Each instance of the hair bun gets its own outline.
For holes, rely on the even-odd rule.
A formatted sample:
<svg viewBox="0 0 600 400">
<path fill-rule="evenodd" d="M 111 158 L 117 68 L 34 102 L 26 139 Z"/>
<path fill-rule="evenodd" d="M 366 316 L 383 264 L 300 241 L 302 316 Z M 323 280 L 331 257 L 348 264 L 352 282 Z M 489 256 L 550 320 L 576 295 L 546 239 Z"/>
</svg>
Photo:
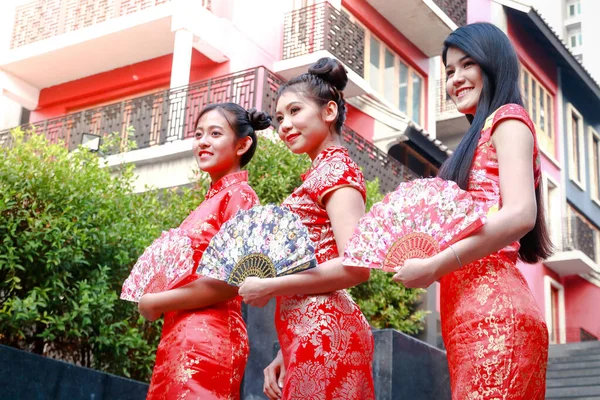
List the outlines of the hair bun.
<svg viewBox="0 0 600 400">
<path fill-rule="evenodd" d="M 250 124 L 254 130 L 262 130 L 268 128 L 272 124 L 272 120 L 270 116 L 266 112 L 262 111 L 258 111 L 257 109 L 253 108 L 248 111 L 248 115 L 250 122 Z"/>
<path fill-rule="evenodd" d="M 344 90 L 348 82 L 347 72 L 342 63 L 334 58 L 324 57 L 319 59 L 316 63 L 309 67 L 308 72 L 319 77 L 333 86 L 340 91 Z"/>
</svg>

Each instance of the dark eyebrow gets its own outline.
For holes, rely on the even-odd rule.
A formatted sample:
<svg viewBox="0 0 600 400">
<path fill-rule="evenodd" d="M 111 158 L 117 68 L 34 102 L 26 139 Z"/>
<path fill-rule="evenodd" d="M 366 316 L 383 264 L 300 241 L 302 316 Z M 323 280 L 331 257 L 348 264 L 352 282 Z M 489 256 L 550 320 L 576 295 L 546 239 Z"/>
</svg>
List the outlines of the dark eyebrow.
<svg viewBox="0 0 600 400">
<path fill-rule="evenodd" d="M 468 58 L 472 58 L 471 56 L 467 55 L 466 55 L 462 57 L 458 60 L 458 64 L 459 63 Z M 449 67 L 450 66 L 446 66 L 446 71 Z"/>
<path fill-rule="evenodd" d="M 286 106 L 286 109 L 288 109 L 294 105 L 299 104 L 303 104 L 299 101 L 295 101 L 290 103 Z M 276 111 L 276 115 L 279 114 L 281 114 L 281 111 Z"/>
</svg>

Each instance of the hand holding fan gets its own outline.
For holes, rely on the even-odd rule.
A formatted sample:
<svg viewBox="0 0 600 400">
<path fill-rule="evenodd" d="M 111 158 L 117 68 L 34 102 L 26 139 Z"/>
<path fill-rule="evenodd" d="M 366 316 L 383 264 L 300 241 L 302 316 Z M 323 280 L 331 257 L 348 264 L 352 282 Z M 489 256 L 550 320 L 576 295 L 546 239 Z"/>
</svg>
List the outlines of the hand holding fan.
<svg viewBox="0 0 600 400">
<path fill-rule="evenodd" d="M 194 261 L 190 238 L 178 229 L 172 229 L 167 232 L 163 232 L 144 252 L 133 267 L 129 276 L 124 282 L 120 298 L 129 301 L 138 302 L 143 294 L 161 292 L 171 288 L 176 282 L 192 273 Z"/>
<path fill-rule="evenodd" d="M 427 178 L 401 183 L 395 191 L 388 194 L 381 202 L 374 204 L 370 211 L 362 218 L 346 246 L 343 264 L 348 265 L 382 269 L 387 272 L 394 272 L 395 267 L 403 265 L 405 260 L 413 258 L 429 258 L 450 245 L 468 236 L 484 224 L 486 210 L 474 201 L 469 193 L 459 188 L 456 183 L 438 178 Z"/>
<path fill-rule="evenodd" d="M 314 253 L 314 246 L 309 237 L 309 232 L 294 213 L 285 208 L 271 205 L 253 207 L 249 210 L 241 210 L 221 227 L 220 231 L 213 237 L 203 255 L 196 273 L 203 276 L 221 280 L 233 285 L 240 286 L 246 277 L 255 276 L 261 278 L 280 276 L 302 271 L 316 266 L 316 259 Z"/>
</svg>

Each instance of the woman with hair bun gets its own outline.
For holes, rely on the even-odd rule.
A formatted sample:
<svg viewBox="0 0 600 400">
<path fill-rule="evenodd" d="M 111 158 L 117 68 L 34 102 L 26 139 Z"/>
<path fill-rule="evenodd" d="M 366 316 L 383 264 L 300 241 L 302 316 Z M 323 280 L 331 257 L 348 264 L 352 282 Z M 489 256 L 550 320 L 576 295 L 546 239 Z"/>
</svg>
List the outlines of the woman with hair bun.
<svg viewBox="0 0 600 400">
<path fill-rule="evenodd" d="M 139 302 L 139 308 L 142 315 L 149 320 L 155 320 L 164 312 L 165 319 L 147 399 L 239 399 L 241 383 L 249 351 L 246 327 L 241 314 L 241 301 L 236 288 L 224 282 L 192 274 L 172 290 L 144 295 Z M 267 114 L 253 109 L 249 111 L 234 103 L 211 104 L 202 110 L 196 122 L 195 139 L 193 143 L 193 153 L 200 169 L 209 174 L 212 182 L 203 202 L 178 227 L 190 237 L 194 253 L 193 258 L 196 267 L 213 236 L 217 233 L 222 225 L 239 211 L 249 209 L 259 203 L 257 195 L 248 184 L 248 172 L 241 170 L 253 157 L 257 144 L 256 130 L 265 129 L 271 125 L 271 119 Z"/>
<path fill-rule="evenodd" d="M 343 266 L 341 256 L 347 242 L 365 211 L 366 191 L 363 174 L 342 145 L 341 133 L 346 114 L 345 100 L 342 92 L 348 81 L 345 69 L 339 61 L 323 57 L 305 73 L 280 86 L 277 96 L 276 118 L 279 136 L 294 154 L 308 154 L 312 161 L 312 166 L 302 177 L 303 183 L 281 204 L 297 214 L 308 229 L 315 244 L 318 267 L 295 275 L 266 279 L 248 278 L 240 288 L 239 292 L 245 302 L 255 306 L 264 306 L 272 296 L 277 298 L 275 322 L 281 348 L 276 358 L 265 370 L 264 393 L 271 399 L 337 399 L 354 400 L 375 399 L 372 373 L 373 339 L 369 324 L 360 310 L 344 289 L 357 285 L 369 279 L 370 270 L 363 268 Z"/>
</svg>

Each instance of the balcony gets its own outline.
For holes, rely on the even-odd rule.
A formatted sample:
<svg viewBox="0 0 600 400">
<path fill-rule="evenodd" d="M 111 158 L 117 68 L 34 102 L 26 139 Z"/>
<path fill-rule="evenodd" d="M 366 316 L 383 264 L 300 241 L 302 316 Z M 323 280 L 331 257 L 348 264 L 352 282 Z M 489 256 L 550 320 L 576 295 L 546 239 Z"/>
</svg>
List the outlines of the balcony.
<svg viewBox="0 0 600 400">
<path fill-rule="evenodd" d="M 454 151 L 460 141 L 469 128 L 469 124 L 465 116 L 458 111 L 454 103 L 447 94 L 446 89 L 446 82 L 444 79 L 436 80 L 436 137 Z"/>
<path fill-rule="evenodd" d="M 563 220 L 563 232 L 562 243 L 556 244 L 559 250 L 544 263 L 561 276 L 565 276 L 600 272 L 597 261 L 598 247 L 598 231 L 593 228 L 584 221 L 581 217 L 575 215 Z"/>
<path fill-rule="evenodd" d="M 203 29 L 218 32 L 219 18 L 210 13 L 210 0 L 35 0 L 14 8 L 14 21 L 6 49 L 0 49 L 0 68 L 40 89 L 165 55 L 174 52 L 175 30 L 183 23 L 193 20 L 197 29 L 192 30 L 195 36 L 194 47 L 215 62 L 222 62 L 227 58 L 213 49 L 206 50 L 206 46 L 215 42 L 218 38 L 199 37 L 197 32 Z"/>
<path fill-rule="evenodd" d="M 103 137 L 113 132 L 118 132 L 125 138 L 127 127 L 133 127 L 135 131 L 134 139 L 138 149 L 150 147 L 193 137 L 195 120 L 200 110 L 210 103 L 221 102 L 235 102 L 246 108 L 255 107 L 274 114 L 274 93 L 282 80 L 263 67 L 260 67 L 194 83 L 184 87 L 166 90 L 127 100 L 22 126 L 21 129 L 35 129 L 36 133 L 45 135 L 51 143 L 63 142 L 72 151 L 80 145 L 84 133 Z M 8 131 L 2 131 L 0 135 L 0 145 L 10 145 L 11 137 Z"/>
<path fill-rule="evenodd" d="M 348 14 L 335 8 L 328 2 L 324 2 L 290 12 L 285 15 L 282 60 L 275 63 L 274 68 L 277 73 L 286 79 L 290 79 L 307 71 L 308 67 L 322 57 L 335 57 L 347 66 L 349 81 L 348 85 L 344 92 L 347 98 L 366 93 L 368 87 L 363 78 L 364 74 L 364 29 L 351 21 Z"/>
<path fill-rule="evenodd" d="M 72 151 L 82 143 L 83 134 L 91 134 L 103 137 L 116 132 L 126 139 L 128 127 L 134 127 L 134 139 L 138 149 L 127 153 L 127 161 L 142 165 L 174 159 L 192 151 L 188 140 L 194 136 L 194 123 L 201 109 L 211 102 L 235 102 L 246 108 L 254 107 L 275 115 L 275 93 L 283 81 L 264 67 L 260 67 L 194 83 L 184 87 L 162 91 L 117 103 L 112 104 L 21 126 L 22 129 L 35 129 L 36 133 L 45 135 L 52 144 L 62 142 Z M 393 191 L 400 182 L 417 178 L 416 174 L 354 131 L 344 127 L 342 138 L 352 157 L 362 168 L 366 178 L 370 180 L 379 177 L 381 192 Z M 162 187 L 173 186 L 178 172 L 184 179 L 191 168 L 187 165 L 176 172 L 152 169 L 147 174 L 146 183 Z M 11 147 L 12 139 L 9 130 L 0 131 L 0 146 Z M 121 163 L 123 158 L 109 161 L 109 165 Z M 114 150 L 114 155 L 126 147 L 123 140 L 121 147 Z M 165 178 L 167 184 L 162 186 L 155 181 Z M 185 180 L 176 184 L 186 184 Z"/>
<path fill-rule="evenodd" d="M 443 42 L 448 35 L 459 26 L 466 25 L 467 0 L 370 0 L 366 0 L 399 31 L 418 47 L 421 51 L 429 57 L 433 57 L 441 54 Z"/>
</svg>

